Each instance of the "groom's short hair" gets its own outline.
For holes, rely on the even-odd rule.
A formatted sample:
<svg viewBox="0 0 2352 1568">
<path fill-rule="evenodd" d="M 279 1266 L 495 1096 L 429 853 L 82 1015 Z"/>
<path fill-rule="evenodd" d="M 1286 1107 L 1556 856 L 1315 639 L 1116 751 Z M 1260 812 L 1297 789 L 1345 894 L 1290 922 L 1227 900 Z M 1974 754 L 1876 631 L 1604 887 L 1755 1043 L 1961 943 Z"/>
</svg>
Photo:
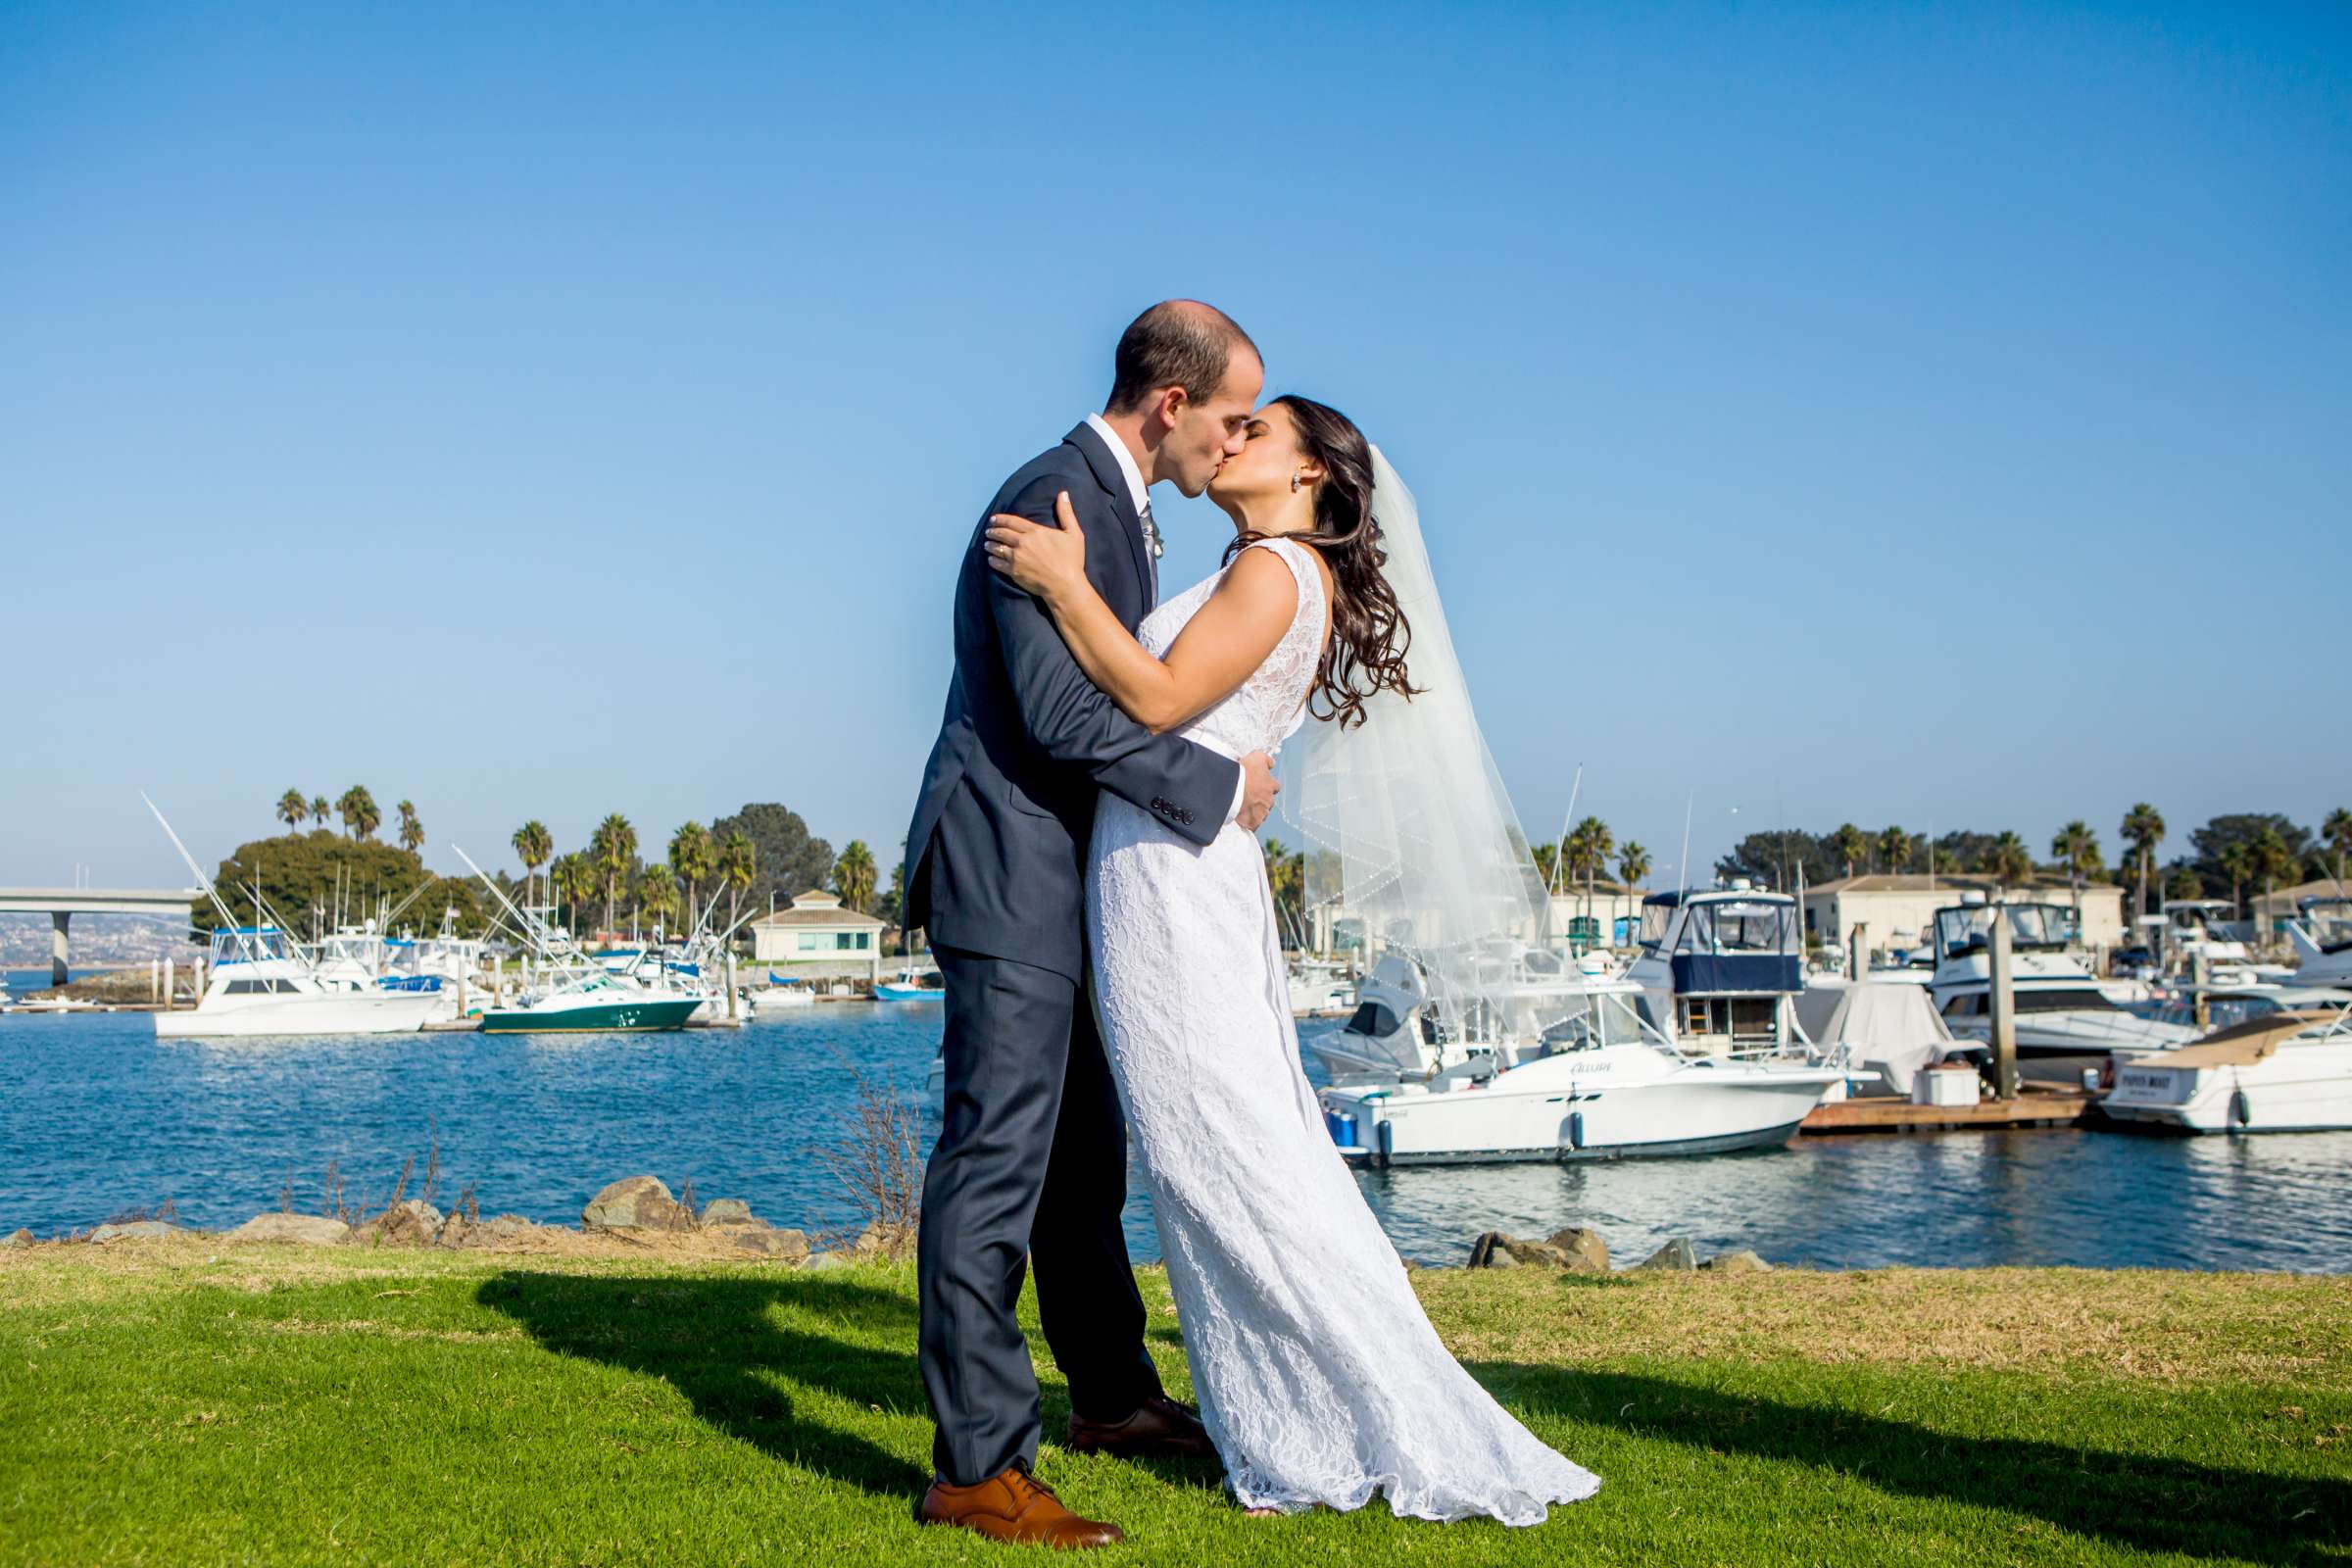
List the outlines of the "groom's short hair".
<svg viewBox="0 0 2352 1568">
<path fill-rule="evenodd" d="M 1196 300 L 1169 300 L 1151 307 L 1131 322 L 1119 339 L 1114 362 L 1114 382 L 1104 408 L 1107 413 L 1123 413 L 1141 406 L 1155 390 L 1172 385 L 1182 387 L 1189 399 L 1200 403 L 1215 395 L 1224 378 L 1234 351 L 1243 347 L 1263 363 L 1255 344 L 1234 320 L 1217 309 Z"/>
</svg>

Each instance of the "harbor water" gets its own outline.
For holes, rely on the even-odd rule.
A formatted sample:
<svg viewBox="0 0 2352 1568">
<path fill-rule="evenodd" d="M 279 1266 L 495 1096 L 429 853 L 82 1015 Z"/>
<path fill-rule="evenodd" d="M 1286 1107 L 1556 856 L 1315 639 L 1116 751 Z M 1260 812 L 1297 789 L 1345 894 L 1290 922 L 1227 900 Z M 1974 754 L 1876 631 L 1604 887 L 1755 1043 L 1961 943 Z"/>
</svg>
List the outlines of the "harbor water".
<svg viewBox="0 0 2352 1568">
<path fill-rule="evenodd" d="M 570 1224 L 600 1185 L 646 1171 L 706 1198 L 741 1197 L 773 1222 L 830 1231 L 855 1225 L 855 1207 L 813 1153 L 844 1136 L 858 1073 L 919 1100 L 940 1024 L 936 1004 L 842 1004 L 796 1010 L 738 1029 L 612 1036 L 424 1035 L 294 1041 L 157 1042 L 147 1015 L 0 1016 L 0 1234 L 26 1225 L 42 1238 L 171 1200 L 183 1223 L 223 1228 L 277 1204 L 290 1186 L 296 1207 L 318 1211 L 327 1163 L 340 1167 L 347 1201 L 382 1204 L 411 1156 L 416 1197 L 429 1141 L 438 1138 L 442 1207 L 469 1184 L 483 1210 Z M 2031 1265 L 2352 1272 L 2352 1133 L 2188 1140 L 2072 1130 L 1804 1138 L 1787 1150 L 1696 1159 L 1362 1171 L 1358 1183 L 1404 1257 L 1425 1264 L 1457 1264 L 1484 1229 L 1540 1237 L 1569 1224 L 1597 1228 L 1620 1260 L 1637 1259 L 1676 1235 L 1708 1251 L 1749 1247 L 1778 1263 L 1826 1267 Z M 1127 1231 L 1138 1261 L 1158 1256 L 1148 1196 L 1132 1179 Z"/>
</svg>

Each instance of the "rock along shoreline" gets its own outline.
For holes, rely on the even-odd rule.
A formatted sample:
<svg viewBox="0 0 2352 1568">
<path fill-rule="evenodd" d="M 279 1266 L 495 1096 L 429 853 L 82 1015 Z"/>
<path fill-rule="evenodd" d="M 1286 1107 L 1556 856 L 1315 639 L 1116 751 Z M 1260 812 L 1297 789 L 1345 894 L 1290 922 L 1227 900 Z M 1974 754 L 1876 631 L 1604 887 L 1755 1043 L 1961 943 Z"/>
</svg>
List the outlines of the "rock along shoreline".
<svg viewBox="0 0 2352 1568">
<path fill-rule="evenodd" d="M 220 1242 L 526 1252 L 580 1256 L 654 1255 L 677 1258 L 770 1261 L 798 1268 L 825 1268 L 858 1261 L 902 1259 L 912 1256 L 914 1236 L 889 1227 L 869 1226 L 854 1239 L 821 1250 L 803 1230 L 778 1226 L 756 1214 L 742 1199 L 719 1198 L 697 1209 L 679 1199 L 656 1176 L 636 1174 L 605 1186 L 584 1205 L 579 1226 L 546 1225 L 513 1213 L 482 1216 L 471 1205 L 445 1213 L 424 1199 L 396 1200 L 379 1212 L 356 1219 L 282 1209 L 260 1212 L 234 1228 L 220 1231 L 184 1226 L 167 1215 L 122 1219 L 42 1242 L 25 1228 L 0 1238 L 0 1248 L 101 1246 L 141 1238 L 203 1237 Z"/>
</svg>

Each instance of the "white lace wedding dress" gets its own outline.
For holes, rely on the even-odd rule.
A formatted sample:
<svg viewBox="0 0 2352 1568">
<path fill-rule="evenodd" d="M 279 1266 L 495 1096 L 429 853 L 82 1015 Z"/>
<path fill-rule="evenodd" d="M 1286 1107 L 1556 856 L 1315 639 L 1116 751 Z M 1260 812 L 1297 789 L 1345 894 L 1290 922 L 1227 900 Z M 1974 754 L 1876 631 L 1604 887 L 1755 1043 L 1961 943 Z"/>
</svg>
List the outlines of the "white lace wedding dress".
<svg viewBox="0 0 2352 1568">
<path fill-rule="evenodd" d="M 1201 1415 L 1244 1506 L 1353 1509 L 1383 1492 L 1396 1515 L 1449 1521 L 1483 1514 L 1516 1526 L 1543 1521 L 1548 1504 L 1588 1497 L 1600 1481 L 1538 1441 L 1460 1368 L 1428 1323 L 1397 1257 L 1329 1138 L 1299 1061 L 1262 853 L 1252 834 L 1232 823 L 1204 850 L 1180 840 L 1145 811 L 1106 794 L 1099 806 L 1091 851 L 1089 924 L 1103 1037 L 1151 1191 Z M 1275 749 L 1301 724 L 1327 616 L 1320 576 L 1304 546 L 1279 539 L 1261 544 L 1290 565 L 1299 593 L 1293 624 L 1271 655 L 1239 690 L 1187 726 L 1187 737 L 1231 756 Z M 1140 626 L 1140 642 L 1160 657 L 1217 585 L 1214 576 L 1156 609 Z"/>
</svg>

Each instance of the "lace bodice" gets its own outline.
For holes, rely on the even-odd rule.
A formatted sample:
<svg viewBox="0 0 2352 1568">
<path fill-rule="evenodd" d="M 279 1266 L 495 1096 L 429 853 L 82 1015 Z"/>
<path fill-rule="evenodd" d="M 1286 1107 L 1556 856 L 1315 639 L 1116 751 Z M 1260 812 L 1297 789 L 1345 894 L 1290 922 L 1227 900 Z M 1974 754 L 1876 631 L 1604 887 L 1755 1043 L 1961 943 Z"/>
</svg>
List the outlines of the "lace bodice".
<svg viewBox="0 0 2352 1568">
<path fill-rule="evenodd" d="M 1320 659 L 1326 615 L 1321 575 L 1305 545 L 1280 538 L 1250 545 L 1275 554 L 1290 567 L 1298 593 L 1292 624 L 1270 654 L 1237 690 L 1188 723 L 1180 733 L 1236 759 L 1255 750 L 1272 755 L 1305 720 L 1305 702 Z M 1138 640 L 1154 658 L 1163 658 L 1185 626 L 1213 594 L 1230 568 L 1230 564 L 1155 608 L 1139 625 Z"/>
</svg>

